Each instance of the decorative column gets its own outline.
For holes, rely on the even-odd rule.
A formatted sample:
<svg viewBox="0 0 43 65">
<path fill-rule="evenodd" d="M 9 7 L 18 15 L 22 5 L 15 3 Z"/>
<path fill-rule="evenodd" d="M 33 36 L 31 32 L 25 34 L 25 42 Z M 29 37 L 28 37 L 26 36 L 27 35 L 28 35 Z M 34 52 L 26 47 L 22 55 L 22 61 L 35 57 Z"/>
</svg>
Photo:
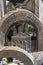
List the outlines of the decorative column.
<svg viewBox="0 0 43 65">
<path fill-rule="evenodd" d="M 6 10 L 6 6 L 5 3 L 6 5 L 6 0 L 0 0 L 0 6 L 1 18 L 5 16 L 4 15 Z"/>
<path fill-rule="evenodd" d="M 32 2 L 32 12 L 35 13 L 35 0 L 31 0 Z"/>
<path fill-rule="evenodd" d="M 39 0 L 39 19 L 43 25 L 43 1 L 41 0 Z"/>
<path fill-rule="evenodd" d="M 39 16 L 39 0 L 35 0 L 35 13 L 38 18 Z"/>
<path fill-rule="evenodd" d="M 0 19 L 1 19 L 1 4 L 0 4 Z M 1 3 L 1 2 L 0 2 Z"/>
<path fill-rule="evenodd" d="M 4 45 L 4 41 L 3 37 L 4 37 L 2 32 L 0 32 L 0 47 L 1 49 Z"/>
</svg>

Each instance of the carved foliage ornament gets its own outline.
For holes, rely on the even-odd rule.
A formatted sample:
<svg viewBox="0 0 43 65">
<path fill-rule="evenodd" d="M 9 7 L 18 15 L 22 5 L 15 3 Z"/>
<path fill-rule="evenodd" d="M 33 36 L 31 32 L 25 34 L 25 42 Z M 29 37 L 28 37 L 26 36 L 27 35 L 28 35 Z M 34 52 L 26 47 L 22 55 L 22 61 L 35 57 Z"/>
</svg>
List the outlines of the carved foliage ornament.
<svg viewBox="0 0 43 65">
<path fill-rule="evenodd" d="M 16 6 L 25 5 L 30 1 L 28 0 L 7 0 L 11 2 Z"/>
</svg>

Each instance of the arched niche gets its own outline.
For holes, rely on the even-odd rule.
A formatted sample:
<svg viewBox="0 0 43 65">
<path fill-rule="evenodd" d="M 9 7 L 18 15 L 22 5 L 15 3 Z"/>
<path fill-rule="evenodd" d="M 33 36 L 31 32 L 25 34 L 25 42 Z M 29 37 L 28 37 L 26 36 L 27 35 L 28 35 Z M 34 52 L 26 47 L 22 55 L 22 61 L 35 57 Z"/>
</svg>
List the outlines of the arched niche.
<svg viewBox="0 0 43 65">
<path fill-rule="evenodd" d="M 4 41 L 4 45 L 5 43 L 5 39 L 6 33 L 11 25 L 16 23 L 20 23 L 25 22 L 34 26 L 37 32 L 37 42 L 38 40 L 37 45 L 37 50 L 43 50 L 43 26 L 37 17 L 38 16 L 36 16 L 31 12 L 27 10 L 23 9 L 18 9 L 14 11 L 9 12 L 7 15 L 6 14 L 3 20 L 1 20 L 0 28 L 0 32 L 1 31 L 4 38 L 3 37 Z M 40 47 L 41 44 L 41 49 Z"/>
<path fill-rule="evenodd" d="M 17 46 L 28 51 L 29 53 L 29 51 L 32 52 L 39 50 L 38 49 L 38 43 L 37 45 L 38 41 L 37 38 L 38 40 L 38 32 L 37 34 L 38 31 L 36 27 L 32 24 L 28 23 L 28 21 L 17 21 L 17 22 L 12 24 L 7 31 L 5 37 L 5 44 L 3 45 L 8 46 Z"/>
<path fill-rule="evenodd" d="M 3 58 L 11 58 L 9 57 L 14 58 L 16 58 L 18 61 L 18 59 L 24 63 L 24 64 L 29 65 L 27 64 L 33 65 L 33 56 L 28 53 L 24 50 L 18 47 L 6 47 L 1 50 L 0 51 L 0 60 Z"/>
</svg>

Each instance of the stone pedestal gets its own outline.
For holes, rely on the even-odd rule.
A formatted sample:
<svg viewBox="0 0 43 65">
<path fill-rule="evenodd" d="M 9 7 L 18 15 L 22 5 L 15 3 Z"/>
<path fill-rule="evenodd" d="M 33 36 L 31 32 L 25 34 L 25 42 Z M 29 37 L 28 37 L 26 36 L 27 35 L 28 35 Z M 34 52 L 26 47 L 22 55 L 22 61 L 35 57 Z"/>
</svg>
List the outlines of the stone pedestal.
<svg viewBox="0 0 43 65">
<path fill-rule="evenodd" d="M 18 36 L 12 36 L 12 45 L 20 47 L 23 49 L 24 49 L 29 52 L 31 51 L 31 37 L 29 36 L 20 36 L 16 35 Z"/>
</svg>

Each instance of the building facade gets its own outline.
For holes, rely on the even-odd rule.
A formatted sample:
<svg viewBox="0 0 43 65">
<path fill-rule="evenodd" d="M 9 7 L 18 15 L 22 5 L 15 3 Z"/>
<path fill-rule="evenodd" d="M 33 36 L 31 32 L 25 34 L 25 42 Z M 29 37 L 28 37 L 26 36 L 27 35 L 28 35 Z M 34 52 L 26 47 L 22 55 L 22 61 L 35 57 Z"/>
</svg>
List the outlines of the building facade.
<svg viewBox="0 0 43 65">
<path fill-rule="evenodd" d="M 25 65 L 28 65 L 29 64 L 29 65 L 34 65 L 35 60 L 37 60 L 37 57 L 39 57 L 38 55 L 40 54 L 41 57 L 41 54 L 40 53 L 43 53 L 39 51 L 43 51 L 43 25 L 42 22 L 41 22 L 43 18 L 39 20 L 40 17 L 42 17 L 40 16 L 40 7 L 39 8 L 40 0 L 19 0 L 17 1 L 15 0 L 14 2 L 13 0 L 8 0 L 8 1 L 4 0 L 1 1 L 1 10 L 0 11 L 1 12 L 0 14 L 1 14 L 2 17 L 2 20 L 0 20 L 0 60 L 5 57 L 8 59 L 9 58 L 11 60 L 12 58 L 16 58 L 18 60 L 22 61 L 19 63 L 20 64 L 20 63 L 23 62 Z M 11 8 L 12 7 L 14 6 L 15 8 Z M 41 12 L 43 14 L 43 11 Z M 37 52 L 37 53 L 34 53 L 34 52 Z M 13 6 L 11 6 L 13 4 Z M 10 6 L 8 7 L 8 5 Z M 39 54 L 38 52 L 40 52 Z M 9 11 L 7 12 L 7 11 Z M 10 2 L 10 3 L 9 3 Z M 12 3 L 12 4 L 11 4 Z M 10 5 L 9 4 L 10 4 Z M 11 6 L 11 7 L 10 7 Z M 11 9 L 10 8 L 11 8 Z M 9 60 L 8 60 L 9 61 Z M 37 64 L 37 63 L 36 64 Z"/>
</svg>

